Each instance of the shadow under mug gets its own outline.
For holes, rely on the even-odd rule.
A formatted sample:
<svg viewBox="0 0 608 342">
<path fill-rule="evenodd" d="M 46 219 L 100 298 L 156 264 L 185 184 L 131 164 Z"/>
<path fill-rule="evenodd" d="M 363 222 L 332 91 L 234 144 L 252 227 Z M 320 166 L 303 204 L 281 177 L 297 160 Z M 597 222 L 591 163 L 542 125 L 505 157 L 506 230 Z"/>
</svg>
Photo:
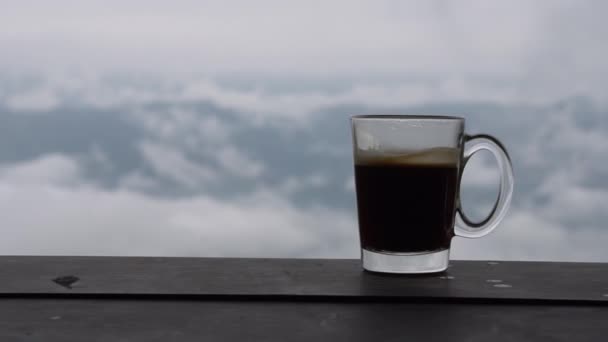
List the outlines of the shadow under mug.
<svg viewBox="0 0 608 342">
<path fill-rule="evenodd" d="M 467 136 L 464 131 L 465 118 L 448 116 L 366 115 L 352 117 L 353 147 L 358 218 L 363 268 L 375 272 L 400 273 L 426 273 L 443 271 L 448 268 L 451 239 L 455 236 L 474 238 L 481 237 L 493 231 L 504 217 L 510 204 L 514 184 L 512 166 L 507 151 L 497 139 L 488 135 Z M 471 156 L 481 150 L 487 150 L 495 156 L 500 172 L 500 185 L 497 199 L 489 215 L 481 222 L 474 222 L 465 216 L 460 203 L 460 180 L 467 162 Z"/>
</svg>

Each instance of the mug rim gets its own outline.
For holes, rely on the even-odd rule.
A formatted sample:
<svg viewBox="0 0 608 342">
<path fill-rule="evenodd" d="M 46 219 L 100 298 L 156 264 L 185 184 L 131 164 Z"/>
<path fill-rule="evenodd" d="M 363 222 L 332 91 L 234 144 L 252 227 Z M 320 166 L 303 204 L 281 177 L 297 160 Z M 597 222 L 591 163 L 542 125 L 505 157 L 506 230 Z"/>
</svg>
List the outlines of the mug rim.
<svg viewBox="0 0 608 342">
<path fill-rule="evenodd" d="M 465 121 L 464 117 L 457 116 L 437 115 L 406 115 L 384 114 L 366 114 L 362 115 L 355 115 L 350 118 L 353 120 L 387 120 L 394 119 L 405 120 L 409 119 L 420 120 L 448 120 Z"/>
</svg>

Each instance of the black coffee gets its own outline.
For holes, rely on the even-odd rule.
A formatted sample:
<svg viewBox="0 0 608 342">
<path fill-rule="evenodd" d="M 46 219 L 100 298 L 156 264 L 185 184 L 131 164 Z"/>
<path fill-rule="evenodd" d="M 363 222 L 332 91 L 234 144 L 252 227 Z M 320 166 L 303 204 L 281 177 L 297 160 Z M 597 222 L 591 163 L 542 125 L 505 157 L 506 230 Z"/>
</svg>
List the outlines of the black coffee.
<svg viewBox="0 0 608 342">
<path fill-rule="evenodd" d="M 441 163 L 424 161 L 418 163 L 414 160 L 400 159 L 395 157 L 374 160 L 355 164 L 355 170 L 357 201 L 361 243 L 364 249 L 372 251 L 398 252 L 405 253 L 443 250 L 449 248 L 453 234 L 456 194 L 458 186 L 458 163 Z"/>
</svg>

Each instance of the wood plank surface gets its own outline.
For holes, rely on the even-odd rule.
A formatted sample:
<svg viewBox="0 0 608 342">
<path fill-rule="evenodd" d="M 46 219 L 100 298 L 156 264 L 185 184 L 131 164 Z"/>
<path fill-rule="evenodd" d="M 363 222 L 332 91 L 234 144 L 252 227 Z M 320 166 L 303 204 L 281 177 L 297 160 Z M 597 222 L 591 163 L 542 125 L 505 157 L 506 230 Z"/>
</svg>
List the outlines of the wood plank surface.
<svg viewBox="0 0 608 342">
<path fill-rule="evenodd" d="M 358 260 L 198 258 L 92 257 L 2 256 L 0 260 L 0 297 L 19 297 L 51 295 L 106 296 L 118 295 L 219 297 L 224 296 L 324 296 L 357 298 L 438 299 L 562 301 L 608 303 L 608 264 L 600 263 L 493 262 L 479 261 L 452 261 L 448 271 L 438 274 L 411 276 L 376 274 L 362 271 Z"/>
<path fill-rule="evenodd" d="M 139 300 L 41 299 L 5 299 L 0 299 L 0 341 L 88 342 L 109 341 L 286 341 L 294 342 L 301 341 L 481 341 L 604 341 L 608 333 L 608 306 L 589 306 L 453 304 L 372 303 L 290 302 L 263 302 Z"/>
</svg>

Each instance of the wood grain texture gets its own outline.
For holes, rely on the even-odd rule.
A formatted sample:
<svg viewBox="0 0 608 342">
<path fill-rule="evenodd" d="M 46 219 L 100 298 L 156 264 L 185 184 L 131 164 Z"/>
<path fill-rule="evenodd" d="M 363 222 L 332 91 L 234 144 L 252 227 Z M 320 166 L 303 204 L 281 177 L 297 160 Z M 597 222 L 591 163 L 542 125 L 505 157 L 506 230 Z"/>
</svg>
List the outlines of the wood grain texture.
<svg viewBox="0 0 608 342">
<path fill-rule="evenodd" d="M 448 271 L 440 274 L 409 276 L 375 274 L 362 271 L 358 260 L 192 258 L 96 257 L 46 257 L 2 256 L 0 260 L 0 297 L 39 295 L 76 294 L 82 296 L 140 295 L 155 296 L 281 296 L 301 296 L 414 299 L 429 298 L 564 301 L 608 303 L 608 264 L 592 263 L 502 262 L 468 261 L 452 261 Z M 62 277 L 75 277 L 79 279 L 67 288 L 52 280 Z"/>
<path fill-rule="evenodd" d="M 249 302 L 195 301 L 171 301 L 155 300 L 147 301 L 74 299 L 68 300 L 0 299 L 0 341 L 82 342 L 113 341 L 303 341 L 491 341 L 604 341 L 608 331 L 608 308 L 602 306 L 488 305 L 464 304 L 361 303 Z"/>
</svg>

